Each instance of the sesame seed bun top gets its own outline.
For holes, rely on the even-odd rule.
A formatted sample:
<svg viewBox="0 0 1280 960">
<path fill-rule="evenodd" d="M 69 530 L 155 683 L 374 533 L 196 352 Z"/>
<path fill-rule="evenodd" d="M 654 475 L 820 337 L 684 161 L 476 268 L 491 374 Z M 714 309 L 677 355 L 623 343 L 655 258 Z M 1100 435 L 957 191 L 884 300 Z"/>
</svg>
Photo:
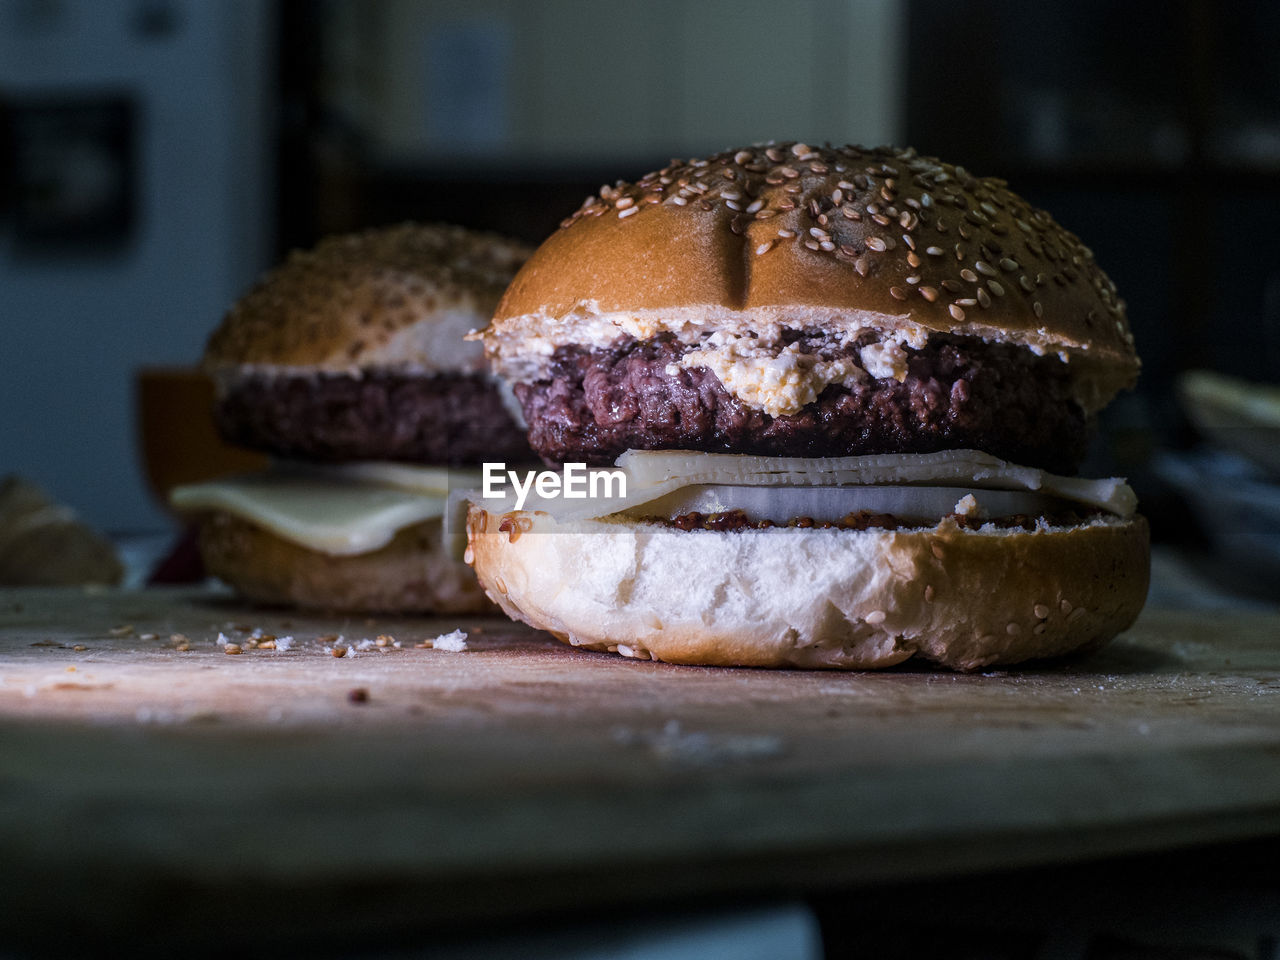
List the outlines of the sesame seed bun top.
<svg viewBox="0 0 1280 960">
<path fill-rule="evenodd" d="M 1139 366 L 1122 299 L 1079 238 L 1010 191 L 1003 180 L 979 177 L 909 149 L 811 146 L 789 142 L 755 146 L 671 165 L 631 183 L 601 188 L 536 251 L 504 295 L 484 341 L 496 368 L 517 380 L 539 376 L 536 358 L 563 343 L 606 343 L 624 333 L 643 339 L 667 331 L 689 338 L 719 330 L 765 334 L 783 327 L 812 327 L 834 334 L 864 330 L 938 332 L 1022 344 L 1039 353 L 1061 353 L 1069 360 L 1078 398 L 1087 411 L 1096 410 L 1136 379 Z"/>
<path fill-rule="evenodd" d="M 514 272 L 529 255 L 529 249 L 505 237 L 452 226 L 408 224 L 331 237 L 309 250 L 293 252 L 285 262 L 268 273 L 231 309 L 209 341 L 204 360 L 206 368 L 216 371 L 252 366 L 331 371 L 380 368 L 432 371 L 483 370 L 483 356 L 478 347 L 462 340 L 467 331 L 486 324 Z"/>
</svg>

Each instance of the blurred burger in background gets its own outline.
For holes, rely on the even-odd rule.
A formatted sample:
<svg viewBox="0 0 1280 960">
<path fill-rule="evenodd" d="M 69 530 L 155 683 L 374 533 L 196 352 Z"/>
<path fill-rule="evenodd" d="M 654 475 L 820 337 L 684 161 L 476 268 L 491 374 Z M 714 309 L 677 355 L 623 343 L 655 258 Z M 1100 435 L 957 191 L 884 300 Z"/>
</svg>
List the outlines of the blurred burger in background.
<svg viewBox="0 0 1280 960">
<path fill-rule="evenodd" d="M 487 606 L 473 574 L 443 547 L 443 518 L 448 490 L 483 460 L 525 461 L 531 458 L 518 408 L 486 368 L 481 346 L 464 341 L 466 332 L 487 323 L 505 288 L 530 251 L 510 239 L 449 226 L 409 224 L 327 239 L 311 250 L 294 253 L 236 303 L 209 341 L 203 365 L 216 384 L 215 420 L 227 441 L 270 454 L 273 464 L 264 472 L 178 487 L 170 495 L 174 507 L 200 521 L 199 547 L 207 570 L 255 601 L 337 611 L 386 612 L 468 612 Z"/>
</svg>

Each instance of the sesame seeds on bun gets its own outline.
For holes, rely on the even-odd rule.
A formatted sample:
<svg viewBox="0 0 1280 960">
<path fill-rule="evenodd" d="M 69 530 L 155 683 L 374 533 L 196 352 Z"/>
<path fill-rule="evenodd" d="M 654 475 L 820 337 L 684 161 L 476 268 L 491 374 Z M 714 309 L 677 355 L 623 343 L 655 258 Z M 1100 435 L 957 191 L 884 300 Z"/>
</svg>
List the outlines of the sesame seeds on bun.
<svg viewBox="0 0 1280 960">
<path fill-rule="evenodd" d="M 487 322 L 512 275 L 531 251 L 506 237 L 452 226 L 409 224 L 328 238 L 312 249 L 293 252 L 285 262 L 265 275 L 230 311 L 208 344 L 204 365 L 214 373 L 240 367 L 307 368 L 313 371 L 342 372 L 366 368 L 467 371 L 485 369 L 480 349 L 462 339 L 468 331 Z"/>
</svg>

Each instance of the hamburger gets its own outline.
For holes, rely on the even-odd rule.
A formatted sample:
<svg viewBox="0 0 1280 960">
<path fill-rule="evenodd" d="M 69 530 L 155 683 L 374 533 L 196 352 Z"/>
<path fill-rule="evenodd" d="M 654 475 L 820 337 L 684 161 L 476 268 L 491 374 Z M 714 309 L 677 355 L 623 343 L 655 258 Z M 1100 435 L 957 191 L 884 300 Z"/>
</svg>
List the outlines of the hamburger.
<svg viewBox="0 0 1280 960">
<path fill-rule="evenodd" d="M 534 450 L 550 464 L 614 464 L 626 495 L 580 499 L 476 497 L 467 514 L 468 554 L 486 591 L 507 613 L 581 647 L 685 664 L 875 668 L 917 657 L 965 670 L 1052 656 L 1100 644 L 1131 624 L 1145 600 L 1149 566 L 1148 529 L 1123 481 L 1075 478 L 1094 414 L 1138 377 L 1139 365 L 1123 302 L 1082 241 L 995 180 L 905 149 L 811 146 L 792 142 L 758 145 L 672 165 L 589 198 L 521 268 L 481 337 L 494 370 L 514 382 Z"/>
<path fill-rule="evenodd" d="M 486 367 L 481 346 L 464 341 L 465 333 L 486 321 L 528 250 L 506 238 L 449 226 L 407 225 L 326 239 L 313 249 L 294 253 L 234 305 L 208 343 L 203 365 L 216 384 L 215 421 L 226 440 L 276 457 L 268 472 L 181 487 L 170 495 L 175 507 L 200 519 L 199 547 L 207 570 L 255 601 L 340 611 L 383 612 L 468 612 L 488 607 L 472 573 L 444 547 L 443 518 L 449 486 L 484 458 L 531 459 L 518 409 Z"/>
</svg>

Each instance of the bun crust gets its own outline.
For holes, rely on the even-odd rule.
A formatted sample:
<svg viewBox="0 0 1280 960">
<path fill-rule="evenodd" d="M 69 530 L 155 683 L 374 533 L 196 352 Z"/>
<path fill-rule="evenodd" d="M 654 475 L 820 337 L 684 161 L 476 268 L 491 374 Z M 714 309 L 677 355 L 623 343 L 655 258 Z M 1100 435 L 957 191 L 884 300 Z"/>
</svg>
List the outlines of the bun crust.
<svg viewBox="0 0 1280 960">
<path fill-rule="evenodd" d="M 386 547 L 366 554 L 338 557 L 316 552 L 284 540 L 262 528 L 226 513 L 214 512 L 205 519 L 200 529 L 200 549 L 207 571 L 255 602 L 324 611 L 371 613 L 477 613 L 491 610 L 471 570 L 453 558 L 443 545 L 441 521 L 437 519 L 401 530 Z"/>
<path fill-rule="evenodd" d="M 467 331 L 486 324 L 513 274 L 529 255 L 529 248 L 497 234 L 475 232 L 460 227 L 412 224 L 328 238 L 311 250 L 293 252 L 285 262 L 267 274 L 231 309 L 208 343 L 204 366 L 214 372 L 245 366 L 300 367 L 332 372 L 372 367 L 397 367 L 433 371 L 449 370 L 478 371 L 484 368 L 481 349 L 462 340 Z"/>
<path fill-rule="evenodd" d="M 630 183 L 602 189 L 541 246 L 516 277 L 499 305 L 485 342 L 501 371 L 509 358 L 516 367 L 530 337 L 558 344 L 579 341 L 590 328 L 609 327 L 641 338 L 696 323 L 700 329 L 757 330 L 770 323 L 809 324 L 833 335 L 844 330 L 909 328 L 1023 344 L 1045 353 L 1067 352 L 1079 374 L 1092 380 L 1095 408 L 1135 380 L 1139 367 L 1124 309 L 1113 285 L 1078 238 L 1009 190 L 1003 180 L 975 177 L 962 169 L 906 150 L 779 143 L 717 154 L 705 160 L 678 163 Z"/>
<path fill-rule="evenodd" d="M 656 524 L 612 519 L 559 525 L 544 513 L 493 514 L 473 505 L 468 513 L 468 555 L 487 594 L 509 615 L 577 646 L 681 664 L 858 669 L 886 668 L 915 656 L 963 671 L 1064 654 L 1103 643 L 1131 625 L 1144 604 L 1149 578 L 1149 531 L 1144 518 L 1097 520 L 1084 525 L 1037 530 L 964 530 L 948 519 L 931 530 L 888 531 L 779 528 L 731 532 L 683 531 Z"/>
</svg>

